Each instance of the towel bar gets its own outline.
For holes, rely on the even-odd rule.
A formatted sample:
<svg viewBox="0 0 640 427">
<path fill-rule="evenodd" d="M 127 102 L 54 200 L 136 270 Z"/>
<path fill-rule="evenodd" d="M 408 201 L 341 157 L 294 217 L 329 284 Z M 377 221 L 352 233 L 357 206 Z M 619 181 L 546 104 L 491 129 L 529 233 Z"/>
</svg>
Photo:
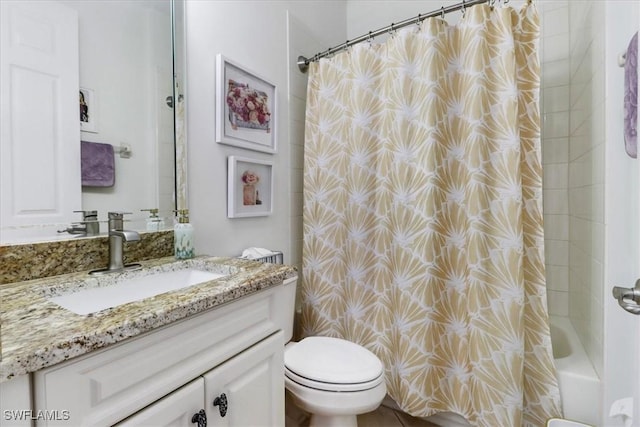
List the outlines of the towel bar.
<svg viewBox="0 0 640 427">
<path fill-rule="evenodd" d="M 619 67 L 624 67 L 626 63 L 626 51 L 625 53 L 621 53 L 618 57 L 618 63 Z"/>
<path fill-rule="evenodd" d="M 114 152 L 118 154 L 122 158 L 130 158 L 132 154 L 131 148 L 129 144 L 122 144 L 118 147 L 114 147 Z"/>
</svg>

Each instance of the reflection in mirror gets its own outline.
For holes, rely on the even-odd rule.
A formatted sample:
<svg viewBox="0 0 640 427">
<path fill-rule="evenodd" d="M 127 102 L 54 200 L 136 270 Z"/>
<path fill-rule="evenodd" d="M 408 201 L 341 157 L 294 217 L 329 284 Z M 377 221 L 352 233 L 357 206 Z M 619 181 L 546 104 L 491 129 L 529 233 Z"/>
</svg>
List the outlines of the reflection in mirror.
<svg viewBox="0 0 640 427">
<path fill-rule="evenodd" d="M 2 0 L 2 24 L 11 28 L 8 37 L 3 30 L 2 49 L 2 128 L 2 157 L 10 156 L 14 163 L 6 168 L 3 160 L 2 185 L 2 210 L 0 243 L 77 238 L 73 235 L 55 232 L 83 219 L 77 210 L 97 210 L 101 233 L 106 233 L 107 211 L 131 212 L 126 228 L 144 230 L 149 213 L 140 210 L 157 208 L 169 228 L 177 202 L 184 203 L 184 178 L 176 177 L 176 170 L 185 171 L 176 161 L 176 130 L 184 143 L 184 98 L 182 1 L 165 0 L 92 0 L 82 1 L 66 0 L 39 2 L 35 9 L 24 6 L 27 2 Z M 56 81 L 43 81 L 43 75 L 53 75 L 43 64 L 48 60 L 33 54 L 34 68 L 14 79 L 15 69 L 26 69 L 22 58 L 35 49 L 46 48 L 49 35 L 33 25 L 46 19 L 46 28 L 55 28 L 56 43 L 65 45 L 69 60 L 59 62 L 72 65 L 55 70 Z M 19 107 L 5 114 L 4 105 L 14 105 L 18 95 L 29 95 L 30 103 L 18 102 Z M 60 96 L 33 87 L 47 89 L 48 85 L 60 90 Z M 75 93 L 73 105 L 66 101 L 71 90 Z M 37 131 L 30 131 L 35 123 L 46 124 Z M 66 108 L 39 108 L 52 103 Z M 63 30 L 77 25 L 77 32 Z M 81 155 L 80 140 L 93 144 L 84 144 Z M 173 6 L 179 11 L 176 17 L 172 15 Z M 78 101 L 78 93 L 83 95 L 84 103 Z M 174 124 L 174 112 L 181 117 Z M 106 158 L 99 154 L 106 147 Z"/>
</svg>

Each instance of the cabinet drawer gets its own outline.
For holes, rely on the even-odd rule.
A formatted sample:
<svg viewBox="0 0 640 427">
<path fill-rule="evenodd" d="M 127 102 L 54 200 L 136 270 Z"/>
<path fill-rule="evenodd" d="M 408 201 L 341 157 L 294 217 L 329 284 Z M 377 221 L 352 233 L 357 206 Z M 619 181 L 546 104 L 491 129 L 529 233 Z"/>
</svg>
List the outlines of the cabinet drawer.
<svg viewBox="0 0 640 427">
<path fill-rule="evenodd" d="M 204 408 L 204 382 L 202 377 L 197 379 L 161 399 L 150 406 L 142 410 L 113 427 L 129 427 L 150 426 L 159 427 L 182 426 L 188 426 L 192 424 L 192 417 Z"/>
<path fill-rule="evenodd" d="M 70 415 L 69 421 L 41 420 L 37 425 L 111 425 L 132 414 L 235 355 L 279 329 L 275 298 L 277 286 L 230 303 L 94 353 L 40 371 L 34 374 L 35 404 L 36 410 L 68 410 Z"/>
</svg>

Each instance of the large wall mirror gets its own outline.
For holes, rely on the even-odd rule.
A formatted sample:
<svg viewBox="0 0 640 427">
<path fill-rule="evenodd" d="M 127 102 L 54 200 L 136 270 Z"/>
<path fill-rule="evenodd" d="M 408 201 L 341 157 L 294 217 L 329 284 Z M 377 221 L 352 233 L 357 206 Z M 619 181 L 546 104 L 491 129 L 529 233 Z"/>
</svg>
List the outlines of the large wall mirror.
<svg viewBox="0 0 640 427">
<path fill-rule="evenodd" d="M 173 209 L 186 206 L 184 87 L 184 0 L 53 0 L 29 2 L 2 0 L 2 8 L 2 158 L 2 219 L 0 240 L 2 244 L 77 238 L 77 236 L 56 232 L 83 218 L 78 210 L 97 210 L 99 221 L 106 221 L 108 211 L 131 212 L 125 227 L 144 231 L 149 213 L 142 210 L 158 208 L 167 228 L 172 226 Z M 50 65 L 50 57 L 41 53 L 49 51 L 67 50 L 59 65 Z M 88 177 L 80 162 L 97 165 L 98 176 Z M 114 152 L 112 157 L 100 150 L 110 145 Z M 101 234 L 107 231 L 106 223 L 101 223 Z M 102 161 L 108 166 L 100 170 Z"/>
</svg>

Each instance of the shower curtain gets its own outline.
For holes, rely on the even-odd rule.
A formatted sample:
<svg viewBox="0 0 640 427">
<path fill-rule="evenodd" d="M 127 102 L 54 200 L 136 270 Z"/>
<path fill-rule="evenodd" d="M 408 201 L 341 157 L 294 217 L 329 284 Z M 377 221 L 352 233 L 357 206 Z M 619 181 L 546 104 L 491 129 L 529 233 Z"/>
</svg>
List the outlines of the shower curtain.
<svg viewBox="0 0 640 427">
<path fill-rule="evenodd" d="M 543 247 L 538 58 L 539 17 L 531 3 L 519 10 L 481 5 L 470 8 L 455 27 L 436 17 L 424 21 L 421 25 L 402 30 L 380 45 L 362 43 L 329 59 L 310 64 L 305 136 L 303 276 L 302 285 L 302 334 L 342 337 L 367 347 L 383 360 L 389 395 L 410 415 L 425 416 L 444 411 L 459 413 L 475 426 L 543 426 L 547 418 L 562 415 L 552 356 L 547 313 Z"/>
</svg>

